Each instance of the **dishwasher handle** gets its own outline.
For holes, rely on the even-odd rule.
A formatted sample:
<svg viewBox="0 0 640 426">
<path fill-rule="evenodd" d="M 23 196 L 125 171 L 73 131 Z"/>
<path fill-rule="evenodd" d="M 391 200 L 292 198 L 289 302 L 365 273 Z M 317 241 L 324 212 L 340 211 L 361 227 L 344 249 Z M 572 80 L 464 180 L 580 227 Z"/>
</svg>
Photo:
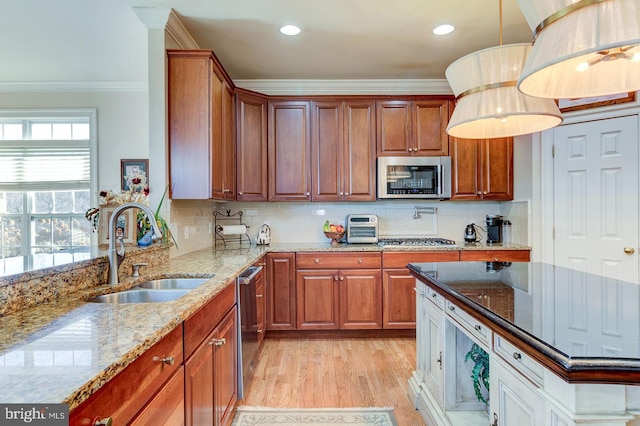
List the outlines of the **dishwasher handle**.
<svg viewBox="0 0 640 426">
<path fill-rule="evenodd" d="M 262 272 L 263 266 L 252 266 L 247 269 L 241 273 L 238 277 L 238 283 L 244 285 L 250 284 L 250 283 L 261 270 Z"/>
</svg>

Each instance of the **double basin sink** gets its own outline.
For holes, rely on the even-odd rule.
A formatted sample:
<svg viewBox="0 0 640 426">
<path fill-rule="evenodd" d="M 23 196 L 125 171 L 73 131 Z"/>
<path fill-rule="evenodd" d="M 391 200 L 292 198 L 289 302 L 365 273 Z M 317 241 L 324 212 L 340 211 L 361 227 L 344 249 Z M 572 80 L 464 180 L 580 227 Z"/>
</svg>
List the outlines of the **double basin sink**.
<svg viewBox="0 0 640 426">
<path fill-rule="evenodd" d="M 117 304 L 126 303 L 151 303 L 168 302 L 176 300 L 185 295 L 190 291 L 197 288 L 212 277 L 206 278 L 170 278 L 148 281 L 144 282 L 129 290 L 94 297 L 88 300 L 88 302 Z"/>
</svg>

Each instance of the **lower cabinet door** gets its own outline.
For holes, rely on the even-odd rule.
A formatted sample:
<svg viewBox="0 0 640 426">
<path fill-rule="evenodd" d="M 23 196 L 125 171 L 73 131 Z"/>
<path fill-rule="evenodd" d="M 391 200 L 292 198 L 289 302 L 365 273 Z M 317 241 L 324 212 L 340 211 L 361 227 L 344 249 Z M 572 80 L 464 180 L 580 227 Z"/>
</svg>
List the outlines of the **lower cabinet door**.
<svg viewBox="0 0 640 426">
<path fill-rule="evenodd" d="M 185 420 L 187 426 L 212 425 L 214 420 L 213 398 L 213 351 L 210 342 L 212 337 L 208 337 L 203 344 L 185 364 Z"/>
<path fill-rule="evenodd" d="M 537 393 L 537 389 L 533 384 L 520 380 L 497 360 L 494 354 L 490 359 L 490 424 L 504 425 L 535 426 L 545 424 L 544 407 L 544 402 L 541 396 Z"/>
<path fill-rule="evenodd" d="M 182 366 L 174 375 L 142 410 L 138 415 L 130 424 L 130 426 L 159 426 L 163 425 L 170 426 L 181 426 L 185 424 L 184 373 L 184 368 Z"/>
<path fill-rule="evenodd" d="M 416 325 L 416 315 L 415 294 L 416 279 L 410 273 L 408 269 L 383 270 L 383 329 L 415 329 Z"/>
<path fill-rule="evenodd" d="M 382 329 L 382 295 L 381 274 L 379 269 L 374 270 L 341 270 L 339 276 L 339 296 L 340 310 L 339 317 L 340 329 Z"/>
<path fill-rule="evenodd" d="M 215 336 L 213 340 L 214 383 L 213 385 L 215 409 L 215 426 L 222 426 L 230 424 L 233 416 L 233 412 L 237 399 L 237 363 L 238 359 L 237 346 L 237 310 L 235 306 L 219 324 L 214 333 Z"/>
<path fill-rule="evenodd" d="M 296 301 L 297 330 L 339 329 L 339 270 L 303 270 L 296 273 Z"/>
</svg>

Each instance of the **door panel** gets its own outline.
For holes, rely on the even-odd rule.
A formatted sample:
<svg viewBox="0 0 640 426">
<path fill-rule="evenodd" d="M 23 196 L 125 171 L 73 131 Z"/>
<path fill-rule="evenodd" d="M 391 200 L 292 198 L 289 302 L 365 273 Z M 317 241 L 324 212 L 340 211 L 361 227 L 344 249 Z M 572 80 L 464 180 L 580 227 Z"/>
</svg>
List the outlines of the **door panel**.
<svg viewBox="0 0 640 426">
<path fill-rule="evenodd" d="M 636 282 L 638 277 L 638 126 L 637 116 L 631 116 L 569 125 L 554 129 L 555 156 L 554 161 L 555 198 L 554 202 L 555 238 L 555 264 L 570 267 L 590 273 Z M 624 247 L 632 247 L 636 252 L 630 255 L 624 252 Z"/>
</svg>

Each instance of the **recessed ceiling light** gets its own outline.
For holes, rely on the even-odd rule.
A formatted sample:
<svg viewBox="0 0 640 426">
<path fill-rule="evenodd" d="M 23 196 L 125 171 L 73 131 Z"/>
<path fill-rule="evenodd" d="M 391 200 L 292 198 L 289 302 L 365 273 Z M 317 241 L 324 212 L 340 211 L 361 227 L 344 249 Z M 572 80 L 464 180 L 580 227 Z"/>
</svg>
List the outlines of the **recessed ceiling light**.
<svg viewBox="0 0 640 426">
<path fill-rule="evenodd" d="M 454 31 L 455 27 L 453 25 L 447 24 L 442 24 L 444 25 L 440 25 L 433 29 L 433 34 L 438 35 L 445 35 L 450 33 Z"/>
<path fill-rule="evenodd" d="M 294 25 L 284 25 L 284 26 L 280 28 L 280 32 L 283 34 L 292 36 L 297 35 L 301 32 L 300 28 Z"/>
</svg>

